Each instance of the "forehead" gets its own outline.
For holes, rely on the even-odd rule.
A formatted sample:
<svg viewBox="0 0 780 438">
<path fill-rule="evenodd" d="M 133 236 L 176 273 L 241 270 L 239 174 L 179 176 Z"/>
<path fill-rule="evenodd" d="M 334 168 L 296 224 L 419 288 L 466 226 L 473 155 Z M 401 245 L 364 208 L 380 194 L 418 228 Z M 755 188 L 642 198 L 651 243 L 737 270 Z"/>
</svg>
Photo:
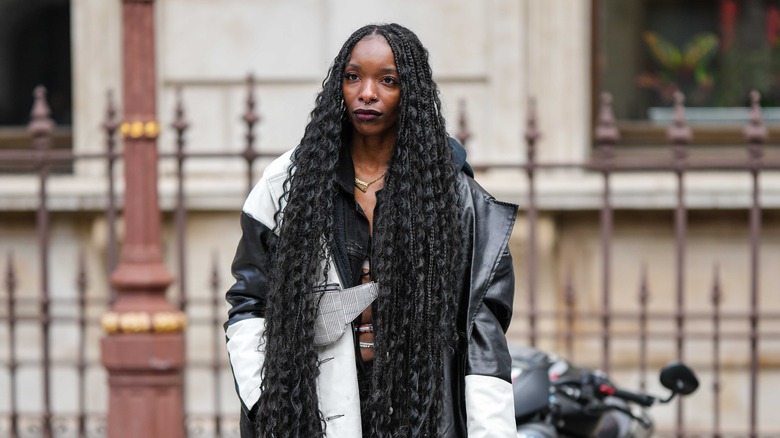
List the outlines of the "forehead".
<svg viewBox="0 0 780 438">
<path fill-rule="evenodd" d="M 383 64 L 387 66 L 395 67 L 395 58 L 392 49 L 386 39 L 380 35 L 368 35 L 356 43 L 350 55 L 349 64 L 356 64 L 361 65 L 368 62 Z"/>
</svg>

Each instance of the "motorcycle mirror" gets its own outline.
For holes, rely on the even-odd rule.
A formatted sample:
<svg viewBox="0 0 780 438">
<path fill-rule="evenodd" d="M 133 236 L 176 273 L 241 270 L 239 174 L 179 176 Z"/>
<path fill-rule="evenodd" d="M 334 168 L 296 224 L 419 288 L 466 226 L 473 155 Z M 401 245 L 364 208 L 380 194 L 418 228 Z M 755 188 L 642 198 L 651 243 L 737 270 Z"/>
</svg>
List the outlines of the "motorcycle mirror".
<svg viewBox="0 0 780 438">
<path fill-rule="evenodd" d="M 683 395 L 688 395 L 692 393 L 698 388 L 699 382 L 693 371 L 688 367 L 681 363 L 673 363 L 666 366 L 661 370 L 660 377 L 661 384 L 675 393 Z"/>
</svg>

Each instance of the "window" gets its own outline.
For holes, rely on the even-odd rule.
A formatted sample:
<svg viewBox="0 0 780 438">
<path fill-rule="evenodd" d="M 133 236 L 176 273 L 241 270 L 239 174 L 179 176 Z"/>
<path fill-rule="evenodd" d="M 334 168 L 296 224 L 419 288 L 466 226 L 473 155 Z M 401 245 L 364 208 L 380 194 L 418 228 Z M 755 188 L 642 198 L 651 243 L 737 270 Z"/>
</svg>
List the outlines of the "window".
<svg viewBox="0 0 780 438">
<path fill-rule="evenodd" d="M 33 89 L 38 85 L 44 85 L 48 91 L 47 97 L 52 110 L 52 116 L 58 127 L 54 133 L 53 148 L 71 148 L 71 126 L 72 119 L 70 11 L 69 0 L 0 0 L 0 149 L 29 149 L 31 145 L 29 135 L 26 131 L 33 100 Z"/>
<path fill-rule="evenodd" d="M 765 120 L 772 136 L 780 134 L 780 0 L 594 0 L 594 39 L 596 47 L 594 91 L 609 91 L 613 96 L 614 109 L 626 144 L 665 144 L 665 128 L 671 120 L 674 91 L 679 90 L 685 94 L 688 120 L 694 128 L 695 136 L 694 142 L 700 144 L 743 144 L 741 128 L 749 118 L 749 91 L 756 88 L 761 94 Z"/>
</svg>

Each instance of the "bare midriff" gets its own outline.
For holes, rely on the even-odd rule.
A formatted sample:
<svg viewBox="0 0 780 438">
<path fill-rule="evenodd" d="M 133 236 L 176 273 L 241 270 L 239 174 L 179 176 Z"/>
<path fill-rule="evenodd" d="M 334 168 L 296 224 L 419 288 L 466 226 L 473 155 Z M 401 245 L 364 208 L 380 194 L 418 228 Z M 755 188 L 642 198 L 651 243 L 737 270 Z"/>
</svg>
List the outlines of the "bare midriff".
<svg viewBox="0 0 780 438">
<path fill-rule="evenodd" d="M 357 327 L 358 325 L 357 337 L 359 343 L 368 343 L 373 345 L 374 341 L 372 310 L 372 306 L 368 306 L 359 317 Z M 360 354 L 363 361 L 372 361 L 374 358 L 374 347 L 368 348 L 360 347 Z M 364 266 L 361 277 L 361 283 L 366 283 L 371 281 L 370 269 L 366 267 Z M 366 330 L 371 326 L 371 331 Z M 359 330 L 362 326 L 363 330 Z"/>
</svg>

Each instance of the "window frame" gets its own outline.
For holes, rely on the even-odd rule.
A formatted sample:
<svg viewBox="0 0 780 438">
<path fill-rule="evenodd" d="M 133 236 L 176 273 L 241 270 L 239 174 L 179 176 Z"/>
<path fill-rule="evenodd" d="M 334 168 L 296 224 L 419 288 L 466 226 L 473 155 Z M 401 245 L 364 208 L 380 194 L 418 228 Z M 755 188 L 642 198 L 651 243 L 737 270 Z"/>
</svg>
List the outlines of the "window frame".
<svg viewBox="0 0 780 438">
<path fill-rule="evenodd" d="M 591 28 L 591 141 L 596 144 L 595 130 L 598 120 L 601 93 L 611 91 L 601 88 L 601 83 L 604 61 L 606 54 L 601 43 L 602 7 L 604 3 L 600 0 L 591 0 L 590 20 Z M 669 145 L 667 134 L 668 124 L 660 124 L 647 121 L 616 119 L 615 123 L 620 133 L 621 137 L 618 143 L 621 147 L 639 148 L 644 147 L 656 148 Z M 693 136 L 688 145 L 695 146 L 708 146 L 721 147 L 747 144 L 742 128 L 747 124 L 736 121 L 716 126 L 710 126 L 702 124 L 691 124 Z M 767 124 L 768 140 L 780 139 L 780 124 Z"/>
<path fill-rule="evenodd" d="M 26 124 L 6 124 L 0 125 L 0 173 L 27 173 L 34 172 L 38 164 L 37 160 L 24 160 L 3 158 L 2 152 L 36 152 L 33 143 L 33 138 L 27 129 L 31 119 L 28 117 Z M 71 122 L 67 124 L 56 124 L 51 133 L 50 150 L 72 152 L 74 146 L 73 137 L 75 104 L 74 85 L 74 60 L 73 53 L 74 43 L 71 31 L 68 42 L 70 53 L 70 111 Z M 72 166 L 66 163 L 57 162 L 52 165 L 52 170 L 56 172 L 72 172 Z M 74 6 L 72 0 L 62 0 L 62 5 L 67 4 L 68 12 L 68 28 L 72 30 L 72 10 Z M 20 108 L 19 111 L 31 112 L 32 106 L 25 108 Z M 43 10 L 50 7 L 50 5 L 39 5 L 39 9 Z M 53 120 L 57 123 L 58 114 L 52 114 Z M 34 87 L 26 91 L 32 96 Z"/>
</svg>

